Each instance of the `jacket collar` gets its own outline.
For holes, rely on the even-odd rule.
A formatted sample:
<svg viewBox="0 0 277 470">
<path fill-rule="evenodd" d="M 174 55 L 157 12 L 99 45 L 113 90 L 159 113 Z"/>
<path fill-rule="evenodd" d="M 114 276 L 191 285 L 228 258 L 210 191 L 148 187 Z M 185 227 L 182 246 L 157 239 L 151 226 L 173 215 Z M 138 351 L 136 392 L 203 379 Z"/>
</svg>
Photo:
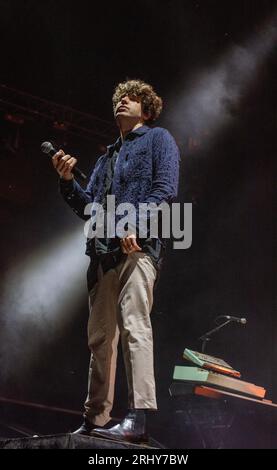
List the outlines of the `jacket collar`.
<svg viewBox="0 0 277 470">
<path fill-rule="evenodd" d="M 146 125 L 144 125 L 130 132 L 126 135 L 126 139 L 130 138 L 129 137 L 129 136 L 138 135 L 142 135 L 149 131 L 150 129 L 150 127 Z"/>
<path fill-rule="evenodd" d="M 144 135 L 146 133 L 150 130 L 150 127 L 146 125 L 144 125 L 130 132 L 126 135 L 125 140 L 132 140 L 138 136 Z M 119 150 L 122 144 L 122 141 L 120 135 L 117 140 L 112 144 L 107 146 L 107 153 L 110 155 L 115 149 L 118 150 Z"/>
</svg>

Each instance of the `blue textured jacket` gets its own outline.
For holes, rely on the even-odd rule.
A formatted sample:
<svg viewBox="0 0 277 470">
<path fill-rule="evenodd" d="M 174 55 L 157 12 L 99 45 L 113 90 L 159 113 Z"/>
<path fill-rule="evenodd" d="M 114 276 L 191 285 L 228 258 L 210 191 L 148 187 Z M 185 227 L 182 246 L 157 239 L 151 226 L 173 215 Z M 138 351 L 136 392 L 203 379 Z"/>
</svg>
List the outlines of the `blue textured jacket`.
<svg viewBox="0 0 277 470">
<path fill-rule="evenodd" d="M 115 196 L 116 205 L 125 202 L 132 203 L 136 208 L 140 202 L 148 203 L 153 202 L 157 204 L 164 202 L 170 202 L 177 196 L 179 172 L 179 161 L 180 157 L 178 148 L 173 137 L 166 129 L 158 127 L 152 128 L 145 125 L 129 133 L 125 138 L 120 149 L 115 169 L 111 191 Z M 85 220 L 89 217 L 83 214 L 86 204 L 93 202 L 103 202 L 108 161 L 113 154 L 114 148 L 119 140 L 112 145 L 108 146 L 107 152 L 98 159 L 85 191 L 74 179 L 68 182 L 61 180 L 61 191 L 66 201 L 78 216 Z"/>
</svg>

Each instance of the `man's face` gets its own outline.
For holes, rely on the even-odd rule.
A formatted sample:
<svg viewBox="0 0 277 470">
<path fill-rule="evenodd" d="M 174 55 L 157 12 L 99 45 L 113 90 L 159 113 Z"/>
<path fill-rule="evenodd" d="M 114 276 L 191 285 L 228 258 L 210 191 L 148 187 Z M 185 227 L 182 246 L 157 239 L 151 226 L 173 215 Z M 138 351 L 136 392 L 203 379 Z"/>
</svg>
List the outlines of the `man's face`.
<svg viewBox="0 0 277 470">
<path fill-rule="evenodd" d="M 142 108 L 142 104 L 140 98 L 133 95 L 127 95 L 122 97 L 120 101 L 117 104 L 114 112 L 115 118 L 117 123 L 121 123 L 125 121 L 134 123 L 139 122 L 143 122 L 147 120 L 148 116 L 143 112 Z"/>
</svg>

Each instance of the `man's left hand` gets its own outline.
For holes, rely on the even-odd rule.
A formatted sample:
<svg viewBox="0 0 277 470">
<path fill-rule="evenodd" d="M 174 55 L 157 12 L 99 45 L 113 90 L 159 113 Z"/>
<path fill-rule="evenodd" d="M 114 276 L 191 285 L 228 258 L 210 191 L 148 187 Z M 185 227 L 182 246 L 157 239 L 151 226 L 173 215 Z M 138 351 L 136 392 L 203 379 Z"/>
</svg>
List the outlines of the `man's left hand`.
<svg viewBox="0 0 277 470">
<path fill-rule="evenodd" d="M 136 251 L 140 251 L 143 249 L 137 244 L 136 239 L 136 235 L 132 234 L 131 234 L 126 237 L 122 239 L 121 240 L 121 248 L 123 253 L 126 254 L 130 254 Z"/>
</svg>

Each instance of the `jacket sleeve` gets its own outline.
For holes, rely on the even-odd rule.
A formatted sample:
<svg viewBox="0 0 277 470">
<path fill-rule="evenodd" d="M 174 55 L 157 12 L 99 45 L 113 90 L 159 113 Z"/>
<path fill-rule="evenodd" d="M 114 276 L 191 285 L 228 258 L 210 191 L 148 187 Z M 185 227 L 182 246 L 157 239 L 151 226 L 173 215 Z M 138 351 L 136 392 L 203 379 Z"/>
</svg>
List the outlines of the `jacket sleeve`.
<svg viewBox="0 0 277 470">
<path fill-rule="evenodd" d="M 93 183 L 95 174 L 100 164 L 101 156 L 97 162 L 93 171 L 91 175 L 86 189 L 83 189 L 75 179 L 68 181 L 61 179 L 59 183 L 61 193 L 63 197 L 66 202 L 77 215 L 84 220 L 88 220 L 90 217 L 89 215 L 85 215 L 84 212 L 86 205 L 93 202 Z"/>
<path fill-rule="evenodd" d="M 178 191 L 179 173 L 179 167 L 180 155 L 179 150 L 175 141 L 171 134 L 166 129 L 160 128 L 155 128 L 155 135 L 153 138 L 152 159 L 153 157 L 153 178 L 150 192 L 143 202 L 147 204 L 153 203 L 158 206 L 164 202 L 170 204 L 177 195 Z M 149 227 L 150 218 L 160 218 L 161 214 L 153 209 L 152 208 L 151 214 L 149 211 L 140 213 L 140 211 L 136 210 L 136 227 L 131 225 L 130 226 L 131 232 L 141 233 L 140 234 L 142 238 L 147 238 L 150 236 Z M 140 216 L 143 219 L 140 221 Z"/>
<path fill-rule="evenodd" d="M 153 156 L 154 174 L 152 184 L 151 191 L 147 198 L 144 202 L 148 203 L 153 202 L 157 204 L 164 202 L 170 203 L 177 195 L 178 191 L 180 153 L 175 141 L 171 134 L 166 129 L 160 128 L 156 128 L 156 132 L 153 141 Z"/>
</svg>

